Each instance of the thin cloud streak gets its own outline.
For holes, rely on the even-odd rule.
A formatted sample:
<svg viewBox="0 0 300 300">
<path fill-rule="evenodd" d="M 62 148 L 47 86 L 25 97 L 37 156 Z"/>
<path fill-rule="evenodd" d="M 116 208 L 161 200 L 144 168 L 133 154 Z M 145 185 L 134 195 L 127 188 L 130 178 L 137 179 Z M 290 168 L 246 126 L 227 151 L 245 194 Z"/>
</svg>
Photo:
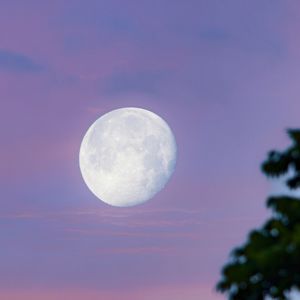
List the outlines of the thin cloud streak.
<svg viewBox="0 0 300 300">
<path fill-rule="evenodd" d="M 183 227 L 187 225 L 200 225 L 211 224 L 212 221 L 216 223 L 233 223 L 237 222 L 259 220 L 259 217 L 221 218 L 217 218 L 212 216 L 203 218 L 203 212 L 197 211 L 188 211 L 172 209 L 153 210 L 149 209 L 149 211 L 143 210 L 132 212 L 128 211 L 122 212 L 116 212 L 101 210 L 97 211 L 91 210 L 84 210 L 57 212 L 50 213 L 43 211 L 28 211 L 0 214 L 0 219 L 33 219 L 64 220 L 72 223 L 72 221 L 78 222 L 79 221 L 85 222 L 87 217 L 98 223 L 129 227 L 149 227 L 153 228 L 158 227 Z M 175 216 L 179 213 L 181 214 L 179 219 Z"/>
<path fill-rule="evenodd" d="M 109 231 L 86 229 L 69 228 L 64 231 L 72 236 L 70 237 L 75 239 L 76 235 L 79 240 L 83 234 L 83 236 L 90 236 L 95 237 L 99 236 L 120 237 L 133 237 L 140 238 L 138 237 L 149 238 L 162 238 L 166 239 L 166 238 L 170 239 L 174 238 L 177 239 L 179 238 L 195 240 L 203 239 L 199 233 L 181 232 L 171 233 L 173 232 L 165 232 L 167 233 L 159 232 L 154 233 L 142 232 L 110 231 Z"/>
<path fill-rule="evenodd" d="M 20 72 L 35 73 L 40 72 L 44 70 L 44 67 L 25 55 L 11 51 L 2 49 L 0 49 L 0 70 L 9 71 Z"/>
<path fill-rule="evenodd" d="M 63 300 L 67 299 L 80 300 L 84 299 L 93 300 L 105 299 L 106 300 L 121 300 L 119 299 L 128 300 L 197 300 L 201 299 L 210 300 L 220 300 L 224 298 L 216 293 L 213 289 L 211 283 L 201 284 L 202 285 L 190 284 L 182 284 L 152 287 L 137 288 L 133 289 L 111 290 L 104 290 L 100 291 L 91 289 L 80 289 L 76 287 L 54 290 L 46 290 L 48 289 L 41 290 L 37 289 L 31 290 L 6 290 L 0 291 L 0 297 L 6 300 L 54 300 Z"/>
<path fill-rule="evenodd" d="M 97 254 L 102 254 L 100 255 L 107 254 L 109 255 L 114 254 L 129 254 L 133 255 L 140 254 L 142 255 L 147 254 L 164 254 L 169 255 L 173 254 L 176 250 L 175 248 L 157 247 L 131 247 L 124 248 L 120 247 L 122 248 L 116 248 L 104 249 L 106 248 L 98 249 L 96 250 Z"/>
</svg>

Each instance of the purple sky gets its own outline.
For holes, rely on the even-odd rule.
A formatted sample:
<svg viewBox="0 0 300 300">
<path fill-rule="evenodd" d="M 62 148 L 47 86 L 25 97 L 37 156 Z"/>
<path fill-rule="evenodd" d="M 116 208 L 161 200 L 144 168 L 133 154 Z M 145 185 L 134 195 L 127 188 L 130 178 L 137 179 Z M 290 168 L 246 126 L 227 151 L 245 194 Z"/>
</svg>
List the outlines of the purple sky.
<svg viewBox="0 0 300 300">
<path fill-rule="evenodd" d="M 299 40 L 300 18 L 300 5 L 293 1 L 265 0 L 237 1 L 195 0 L 180 1 L 172 0 L 93 0 L 45 1 L 1 0 L 0 5 L 0 216 L 0 298 L 12 300 L 99 300 L 215 300 L 224 298 L 212 291 L 231 249 L 245 240 L 248 230 L 261 224 L 268 214 L 264 205 L 270 186 L 258 168 L 269 149 L 285 147 L 288 143 L 284 130 L 289 127 L 300 127 L 300 44 Z M 151 110 L 164 118 L 173 129 L 178 145 L 178 161 L 176 170 L 168 186 L 153 199 L 144 205 L 125 209 L 109 207 L 94 197 L 82 181 L 78 163 L 78 153 L 82 137 L 91 123 L 102 114 L 114 109 L 128 106 L 135 106 Z"/>
</svg>

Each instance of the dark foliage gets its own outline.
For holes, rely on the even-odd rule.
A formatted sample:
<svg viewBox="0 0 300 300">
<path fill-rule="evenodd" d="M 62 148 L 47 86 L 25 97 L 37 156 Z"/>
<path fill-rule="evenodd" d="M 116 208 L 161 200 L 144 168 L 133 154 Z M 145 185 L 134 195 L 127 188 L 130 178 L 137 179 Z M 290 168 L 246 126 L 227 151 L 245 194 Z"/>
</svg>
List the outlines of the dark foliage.
<svg viewBox="0 0 300 300">
<path fill-rule="evenodd" d="M 268 198 L 267 205 L 272 211 L 272 216 L 260 229 L 254 230 L 250 233 L 246 244 L 232 251 L 230 262 L 223 268 L 221 281 L 218 283 L 217 288 L 220 292 L 227 294 L 229 300 L 263 300 L 268 296 L 272 299 L 285 300 L 289 299 L 287 294 L 291 289 L 296 288 L 300 289 L 300 199 L 292 197 L 281 196 Z M 287 174 L 289 170 L 293 169 L 293 174 L 286 181 L 287 186 L 291 189 L 297 189 L 300 185 L 300 130 L 289 130 L 288 133 L 293 142 L 291 147 L 284 152 L 274 151 L 270 152 L 267 159 L 262 165 L 262 170 L 268 177 L 277 177 Z"/>
</svg>

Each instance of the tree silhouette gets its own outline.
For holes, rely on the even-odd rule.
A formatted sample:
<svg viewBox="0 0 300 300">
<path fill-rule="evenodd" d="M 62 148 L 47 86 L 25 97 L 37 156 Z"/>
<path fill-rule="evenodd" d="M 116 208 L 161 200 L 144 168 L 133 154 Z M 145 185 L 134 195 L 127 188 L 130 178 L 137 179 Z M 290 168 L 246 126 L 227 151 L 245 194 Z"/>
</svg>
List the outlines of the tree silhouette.
<svg viewBox="0 0 300 300">
<path fill-rule="evenodd" d="M 228 295 L 228 299 L 233 300 L 263 300 L 267 297 L 272 299 L 285 300 L 289 299 L 288 292 L 295 288 L 300 290 L 300 199 L 295 197 L 283 196 L 271 197 L 267 200 L 267 205 L 272 211 L 272 217 L 259 229 L 251 231 L 246 244 L 233 250 L 231 254 L 231 259 L 229 263 L 225 265 L 222 271 L 222 278 L 217 285 L 217 290 Z M 267 160 L 262 165 L 262 171 L 269 177 L 279 177 L 283 175 L 290 174 L 290 170 L 294 171 L 285 182 L 289 189 L 295 189 L 300 187 L 300 130 L 287 130 L 293 144 L 287 150 L 282 152 L 276 151 L 269 152 Z"/>
</svg>

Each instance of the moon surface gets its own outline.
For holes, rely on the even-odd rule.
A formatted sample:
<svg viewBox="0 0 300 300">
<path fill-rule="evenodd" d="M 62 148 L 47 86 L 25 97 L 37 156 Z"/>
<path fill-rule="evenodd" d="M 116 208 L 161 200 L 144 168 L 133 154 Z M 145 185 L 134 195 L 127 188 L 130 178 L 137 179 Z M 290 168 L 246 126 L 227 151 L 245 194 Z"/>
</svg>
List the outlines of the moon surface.
<svg viewBox="0 0 300 300">
<path fill-rule="evenodd" d="M 100 199 L 111 206 L 126 207 L 141 204 L 147 201 L 164 188 L 174 171 L 176 163 L 177 149 L 175 138 L 169 126 L 162 118 L 150 111 L 144 109 L 131 107 L 114 110 L 105 114 L 95 121 L 86 132 L 81 144 L 79 156 L 79 165 L 84 180 L 89 189 Z"/>
</svg>

